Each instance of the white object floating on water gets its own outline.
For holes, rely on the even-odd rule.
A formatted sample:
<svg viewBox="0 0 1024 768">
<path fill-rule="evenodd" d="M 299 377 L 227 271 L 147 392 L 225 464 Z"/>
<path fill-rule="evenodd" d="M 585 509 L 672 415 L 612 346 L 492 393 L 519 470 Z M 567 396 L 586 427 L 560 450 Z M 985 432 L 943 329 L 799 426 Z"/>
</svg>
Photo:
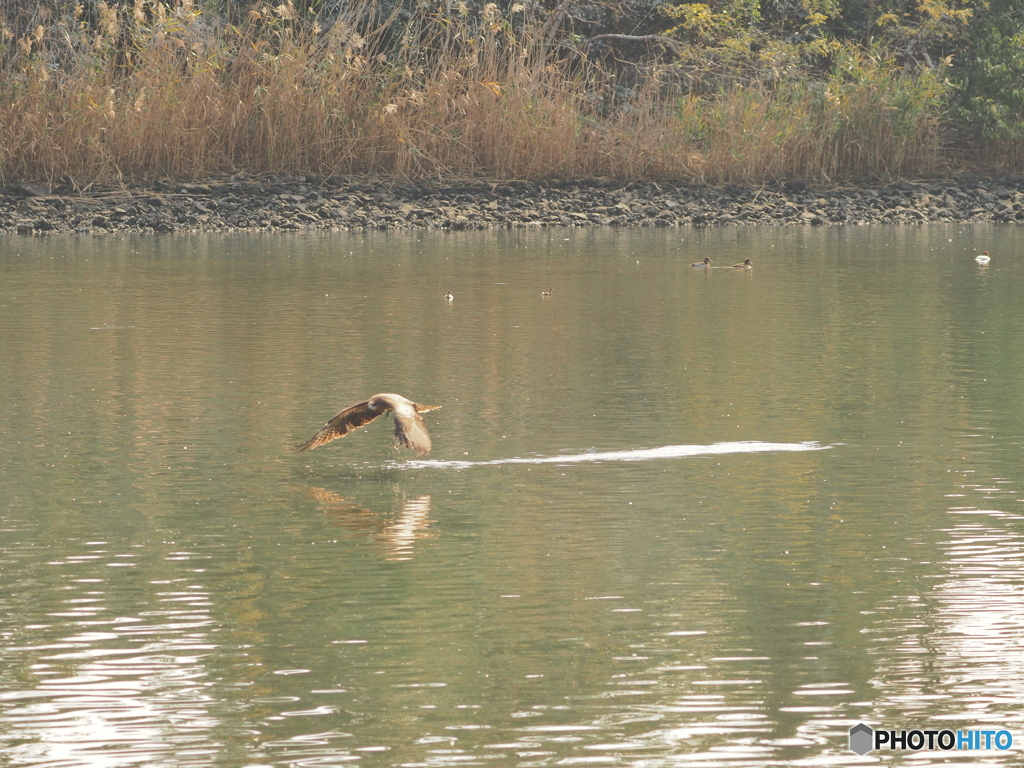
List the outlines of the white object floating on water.
<svg viewBox="0 0 1024 768">
<path fill-rule="evenodd" d="M 980 264 L 988 264 L 991 260 L 988 252 L 983 250 L 982 254 L 975 257 L 975 261 Z"/>
<path fill-rule="evenodd" d="M 531 464 L 624 461 L 639 461 L 740 453 L 812 451 L 830 449 L 830 445 L 823 446 L 815 441 L 796 443 L 772 443 L 756 441 L 739 441 L 702 445 L 671 445 L 655 448 L 605 452 L 593 452 L 553 456 L 527 457 L 517 457 L 484 461 L 434 460 L 415 460 L 404 462 L 393 462 L 394 466 L 409 468 L 462 468 L 510 464 Z"/>
</svg>

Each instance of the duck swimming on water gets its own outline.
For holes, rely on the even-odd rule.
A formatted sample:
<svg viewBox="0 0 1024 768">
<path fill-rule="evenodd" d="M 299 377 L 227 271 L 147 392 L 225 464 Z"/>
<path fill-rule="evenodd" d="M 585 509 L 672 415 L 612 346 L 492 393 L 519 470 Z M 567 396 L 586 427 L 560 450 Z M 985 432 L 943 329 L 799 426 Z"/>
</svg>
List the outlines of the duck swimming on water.
<svg viewBox="0 0 1024 768">
<path fill-rule="evenodd" d="M 712 262 L 709 257 L 705 257 L 702 262 L 691 263 L 690 266 L 694 268 L 709 268 Z"/>
<path fill-rule="evenodd" d="M 450 291 L 446 293 L 444 297 L 446 301 L 450 302 L 454 300 L 454 296 Z"/>
<path fill-rule="evenodd" d="M 990 256 L 987 250 L 975 257 L 975 261 L 979 264 L 988 264 L 990 261 Z"/>
<path fill-rule="evenodd" d="M 749 259 L 745 259 L 743 263 L 738 263 L 733 265 L 732 268 L 737 269 L 752 269 L 751 259 L 747 258 Z"/>
</svg>

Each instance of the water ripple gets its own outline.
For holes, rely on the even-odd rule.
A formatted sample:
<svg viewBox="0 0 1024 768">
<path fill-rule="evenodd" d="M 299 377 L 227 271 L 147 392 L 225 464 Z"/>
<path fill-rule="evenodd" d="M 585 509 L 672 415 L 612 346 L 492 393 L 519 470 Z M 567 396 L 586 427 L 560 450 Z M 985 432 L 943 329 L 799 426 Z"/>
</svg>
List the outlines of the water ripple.
<svg viewBox="0 0 1024 768">
<path fill-rule="evenodd" d="M 824 450 L 834 447 L 830 445 L 821 445 L 815 441 L 796 443 L 774 443 L 755 441 L 739 441 L 700 445 L 669 445 L 656 448 L 603 452 L 591 452 L 555 456 L 517 457 L 484 461 L 435 460 L 414 460 L 394 463 L 395 467 L 414 468 L 466 468 L 474 466 L 485 466 L 511 464 L 531 464 L 618 461 L 641 461 L 727 454 L 769 452 L 791 452 Z"/>
</svg>

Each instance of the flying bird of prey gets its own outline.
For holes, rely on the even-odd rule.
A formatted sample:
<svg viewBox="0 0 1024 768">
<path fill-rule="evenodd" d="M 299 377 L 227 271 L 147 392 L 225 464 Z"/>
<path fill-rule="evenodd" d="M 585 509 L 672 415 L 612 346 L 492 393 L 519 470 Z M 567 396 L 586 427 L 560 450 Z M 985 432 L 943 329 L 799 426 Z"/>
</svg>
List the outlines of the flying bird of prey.
<svg viewBox="0 0 1024 768">
<path fill-rule="evenodd" d="M 400 443 L 422 455 L 430 452 L 431 440 L 423 419 L 420 413 L 437 409 L 442 406 L 418 404 L 398 394 L 382 393 L 373 396 L 367 400 L 343 409 L 323 426 L 310 440 L 295 447 L 298 452 L 316 448 L 344 436 L 350 432 L 371 422 L 389 411 L 394 411 L 395 437 Z"/>
</svg>

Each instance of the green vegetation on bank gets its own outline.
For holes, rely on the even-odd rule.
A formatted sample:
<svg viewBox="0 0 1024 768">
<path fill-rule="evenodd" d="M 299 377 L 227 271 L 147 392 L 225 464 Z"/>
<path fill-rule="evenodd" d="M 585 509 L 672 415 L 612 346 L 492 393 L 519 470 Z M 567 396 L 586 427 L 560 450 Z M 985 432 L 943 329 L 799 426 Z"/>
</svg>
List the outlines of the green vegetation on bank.
<svg viewBox="0 0 1024 768">
<path fill-rule="evenodd" d="M 241 171 L 335 175 L 374 174 L 414 178 L 672 177 L 702 183 L 760 183 L 796 179 L 826 181 L 942 174 L 953 164 L 998 171 L 1019 171 L 1024 160 L 1024 5 L 1017 0 L 720 0 L 704 3 L 470 2 L 304 0 L 265 4 L 240 0 L 131 0 L 124 2 L 45 0 L 28 9 L 0 0 L 0 180 L 66 180 L 82 188 L 94 182 L 196 177 Z"/>
</svg>

